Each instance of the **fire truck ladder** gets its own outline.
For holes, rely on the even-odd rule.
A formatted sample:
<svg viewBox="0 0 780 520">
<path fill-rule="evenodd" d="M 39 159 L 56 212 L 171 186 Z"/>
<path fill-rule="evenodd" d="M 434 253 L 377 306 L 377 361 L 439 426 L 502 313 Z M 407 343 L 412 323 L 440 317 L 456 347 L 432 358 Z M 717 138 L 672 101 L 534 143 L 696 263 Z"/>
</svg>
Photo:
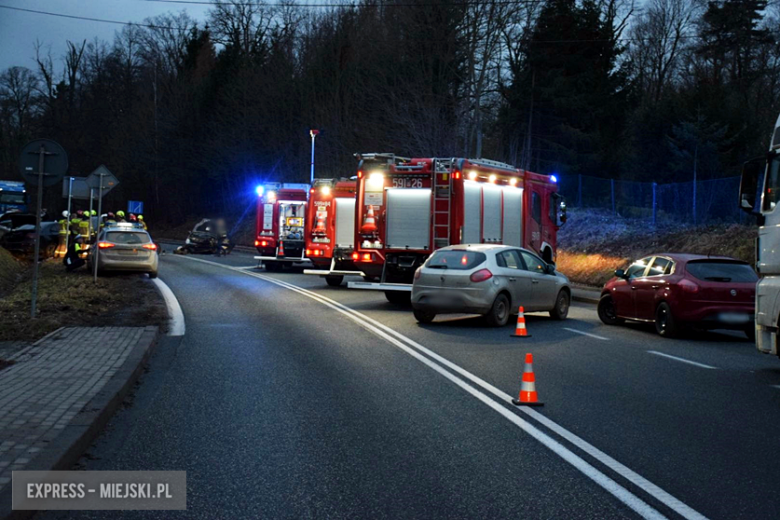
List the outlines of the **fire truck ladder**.
<svg viewBox="0 0 780 520">
<path fill-rule="evenodd" d="M 433 244 L 435 249 L 449 246 L 451 243 L 451 221 L 452 165 L 455 161 L 451 159 L 444 160 L 434 158 L 432 162 L 433 180 L 432 184 L 433 188 Z"/>
</svg>

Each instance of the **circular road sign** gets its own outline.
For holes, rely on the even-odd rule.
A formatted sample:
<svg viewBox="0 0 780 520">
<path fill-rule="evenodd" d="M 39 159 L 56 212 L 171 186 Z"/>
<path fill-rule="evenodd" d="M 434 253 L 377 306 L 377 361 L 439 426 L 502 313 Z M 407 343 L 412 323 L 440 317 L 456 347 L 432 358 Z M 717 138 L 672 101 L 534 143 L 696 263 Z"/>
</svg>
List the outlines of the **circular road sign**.
<svg viewBox="0 0 780 520">
<path fill-rule="evenodd" d="M 20 171 L 27 184 L 34 186 L 38 186 L 39 174 L 39 165 L 40 153 L 42 146 L 44 152 L 43 187 L 52 186 L 60 182 L 68 168 L 68 161 L 67 154 L 63 148 L 53 140 L 47 139 L 37 139 L 27 144 L 23 149 L 20 156 Z"/>
</svg>

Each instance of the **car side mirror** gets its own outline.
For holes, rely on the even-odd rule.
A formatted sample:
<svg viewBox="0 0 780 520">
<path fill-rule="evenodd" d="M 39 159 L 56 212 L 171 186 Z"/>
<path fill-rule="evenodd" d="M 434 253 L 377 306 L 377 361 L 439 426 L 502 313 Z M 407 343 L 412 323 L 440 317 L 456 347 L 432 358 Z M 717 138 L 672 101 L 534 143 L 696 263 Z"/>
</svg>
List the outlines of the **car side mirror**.
<svg viewBox="0 0 780 520">
<path fill-rule="evenodd" d="M 614 274 L 618 278 L 626 278 L 626 274 L 624 270 L 622 269 L 617 269 Z"/>
<path fill-rule="evenodd" d="M 555 264 L 546 264 L 546 273 L 552 275 L 556 274 L 555 273 Z"/>
</svg>

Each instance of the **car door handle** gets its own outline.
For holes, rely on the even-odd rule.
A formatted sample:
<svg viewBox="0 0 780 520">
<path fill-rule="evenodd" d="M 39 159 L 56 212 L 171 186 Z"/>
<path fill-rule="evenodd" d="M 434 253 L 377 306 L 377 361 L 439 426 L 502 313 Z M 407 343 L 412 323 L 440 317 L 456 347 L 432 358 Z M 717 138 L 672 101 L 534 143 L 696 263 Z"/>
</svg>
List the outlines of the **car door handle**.
<svg viewBox="0 0 780 520">
<path fill-rule="evenodd" d="M 652 289 L 658 289 L 661 287 L 658 285 L 654 285 L 653 284 Z"/>
<path fill-rule="evenodd" d="M 632 291 L 633 290 L 635 290 L 638 288 L 635 286 L 631 286 Z"/>
<path fill-rule="evenodd" d="M 539 282 L 538 280 L 532 279 L 532 283 L 534 284 L 538 284 Z"/>
<path fill-rule="evenodd" d="M 509 278 L 509 281 L 514 282 L 516 281 L 516 278 Z"/>
</svg>

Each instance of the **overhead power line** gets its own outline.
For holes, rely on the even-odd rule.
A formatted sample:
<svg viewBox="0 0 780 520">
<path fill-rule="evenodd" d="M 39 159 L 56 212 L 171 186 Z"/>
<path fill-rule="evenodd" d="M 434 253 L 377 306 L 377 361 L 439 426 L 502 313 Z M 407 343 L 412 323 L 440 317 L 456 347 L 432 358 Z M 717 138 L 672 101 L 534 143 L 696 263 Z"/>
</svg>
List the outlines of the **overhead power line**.
<svg viewBox="0 0 780 520">
<path fill-rule="evenodd" d="M 186 31 L 190 28 L 184 28 L 158 25 L 154 24 L 130 22 L 82 16 L 16 7 L 12 6 L 0 5 L 0 9 L 5 9 L 36 14 L 80 20 L 128 26 L 132 26 L 175 31 Z M 625 42 L 638 41 L 654 41 L 659 40 L 654 38 L 617 38 L 613 39 L 576 39 L 554 40 L 530 40 L 532 39 L 516 40 L 536 44 L 596 43 L 607 43 L 613 41 Z M 677 38 L 684 39 L 699 38 L 699 35 L 682 35 Z M 185 0 L 154 0 L 157 1 L 173 2 Z M 326 4 L 318 4 L 323 7 Z M 420 5 L 418 4 L 408 4 L 411 5 Z"/>
<path fill-rule="evenodd" d="M 445 6 L 449 7 L 479 5 L 514 5 L 537 4 L 546 2 L 548 0 L 496 0 L 492 1 L 482 0 L 463 0 L 452 2 L 428 2 L 406 3 L 391 3 L 379 2 L 372 4 L 348 3 L 350 2 L 340 3 L 333 2 L 327 3 L 310 3 L 288 2 L 267 5 L 275 5 L 308 8 L 360 7 L 410 7 Z M 206 0 L 136 0 L 144 2 L 177 4 L 192 5 L 215 5 L 215 2 Z M 253 2 L 235 2 L 226 0 L 222 3 L 229 5 L 258 5 Z"/>
</svg>

